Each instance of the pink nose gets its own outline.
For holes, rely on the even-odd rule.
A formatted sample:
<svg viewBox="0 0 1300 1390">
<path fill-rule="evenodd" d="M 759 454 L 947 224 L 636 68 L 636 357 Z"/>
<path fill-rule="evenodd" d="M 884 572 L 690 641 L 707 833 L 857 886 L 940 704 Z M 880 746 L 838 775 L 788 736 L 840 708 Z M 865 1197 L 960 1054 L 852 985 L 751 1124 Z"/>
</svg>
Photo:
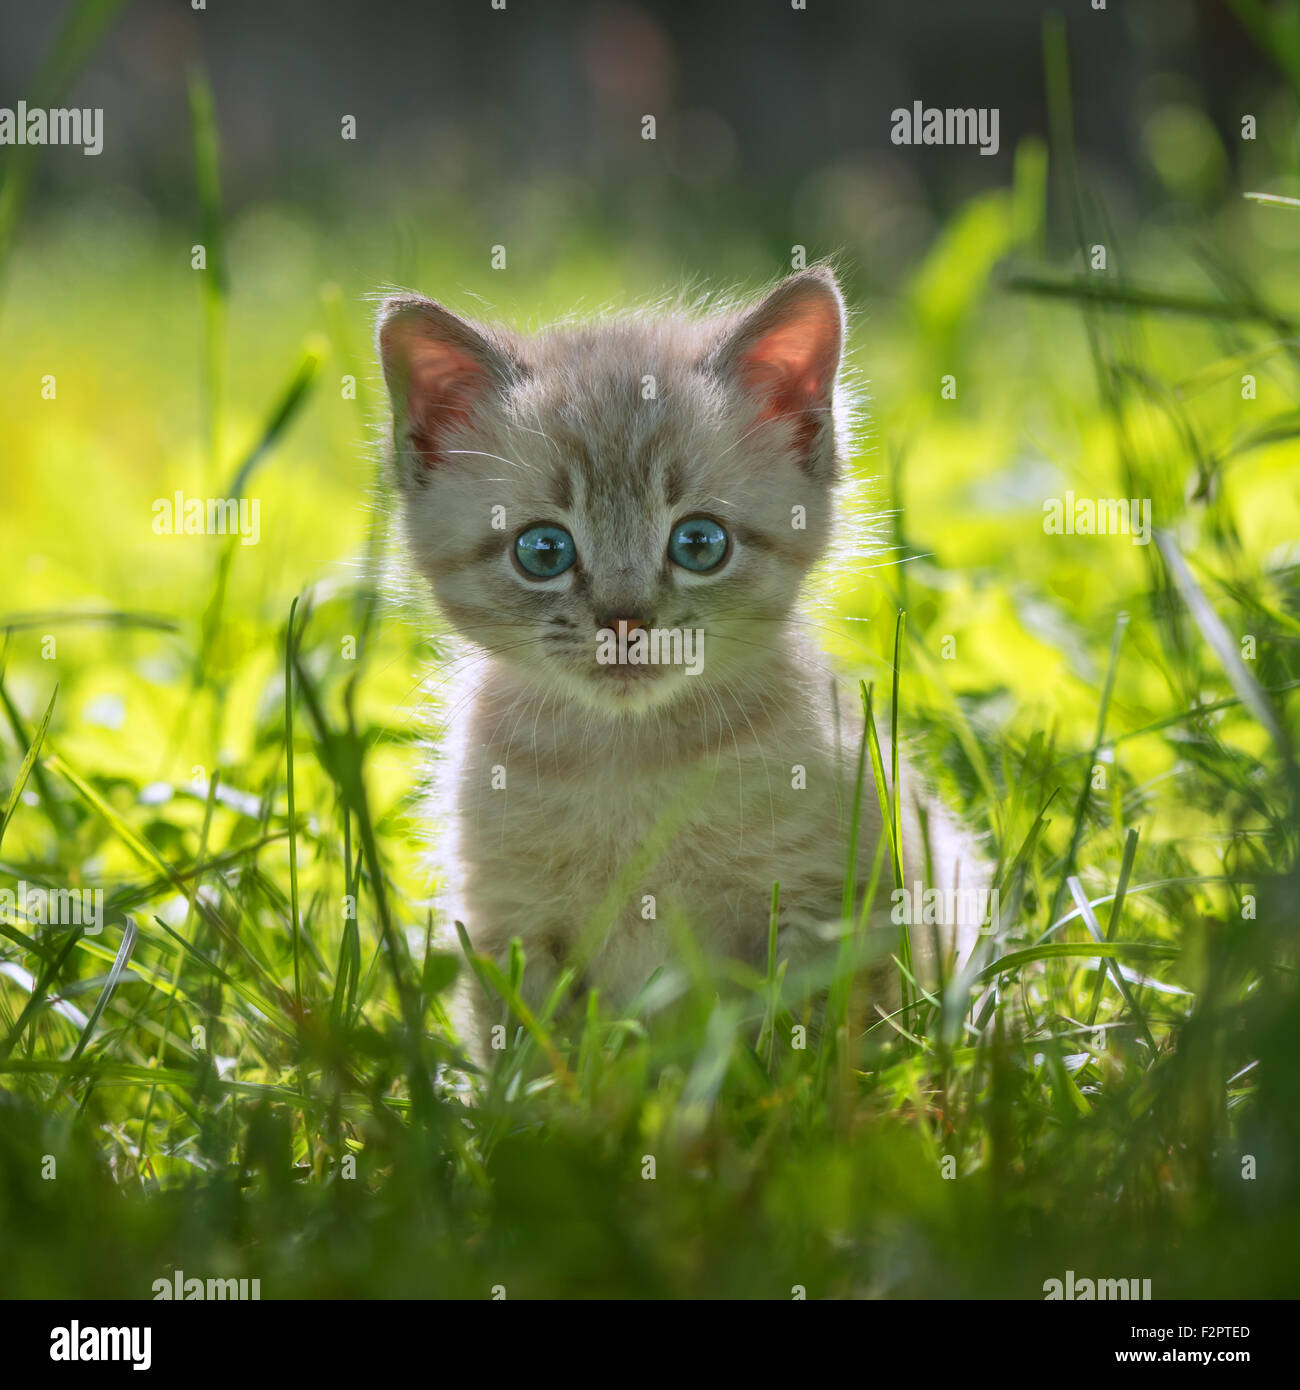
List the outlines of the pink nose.
<svg viewBox="0 0 1300 1390">
<path fill-rule="evenodd" d="M 621 631 L 628 636 L 636 632 L 648 628 L 648 622 L 639 618 L 611 616 L 599 613 L 596 617 L 597 628 L 602 630 L 607 629 L 611 630 L 617 634 Z"/>
</svg>

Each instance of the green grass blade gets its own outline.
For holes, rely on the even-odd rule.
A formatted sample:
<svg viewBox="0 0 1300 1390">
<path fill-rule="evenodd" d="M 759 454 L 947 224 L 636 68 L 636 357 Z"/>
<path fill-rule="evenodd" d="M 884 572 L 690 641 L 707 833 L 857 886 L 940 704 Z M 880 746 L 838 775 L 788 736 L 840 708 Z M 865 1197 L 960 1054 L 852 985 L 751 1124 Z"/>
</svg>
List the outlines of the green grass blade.
<svg viewBox="0 0 1300 1390">
<path fill-rule="evenodd" d="M 979 982 L 987 982 L 1002 974 L 1020 970 L 1026 965 L 1045 960 L 1072 959 L 1076 958 L 1093 959 L 1174 960 L 1182 954 L 1180 948 L 1163 943 L 1145 942 L 1102 942 L 1095 944 L 1068 942 L 1045 942 L 1009 952 L 991 962 L 980 971 L 978 977 Z"/>
<path fill-rule="evenodd" d="M 1105 933 L 1105 939 L 1111 942 L 1118 926 L 1125 896 L 1127 892 L 1138 843 L 1139 833 L 1136 827 L 1130 827 L 1127 832 L 1116 893 L 1112 902 Z M 1094 986 L 1087 1017 L 1090 1026 L 1095 1021 L 1101 997 L 1104 973 L 1099 970 Z"/>
<path fill-rule="evenodd" d="M 1118 967 L 1105 957 L 1101 958 L 1101 968 L 1108 968 L 1153 1056 L 1156 1050 L 1156 1045 L 1145 1016 Z M 1106 942 L 1086 895 L 1077 876 L 1069 878 L 1069 890 L 1090 933 L 1099 945 L 1114 944 Z"/>
<path fill-rule="evenodd" d="M 285 638 L 284 661 L 284 735 L 287 799 L 291 926 L 293 951 L 294 995 L 297 1016 L 301 1021 L 303 1005 L 300 954 L 301 917 L 299 904 L 294 767 L 294 737 L 293 714 L 294 692 L 293 674 L 296 655 L 295 620 L 299 600 L 295 597 L 291 604 Z"/>
<path fill-rule="evenodd" d="M 1268 733 L 1283 761 L 1289 765 L 1294 761 L 1290 744 L 1268 699 L 1241 659 L 1237 645 L 1193 576 L 1172 535 L 1157 530 L 1156 540 L 1177 588 L 1209 646 L 1219 661 L 1240 701 L 1251 711 Z"/>
<path fill-rule="evenodd" d="M 24 788 L 38 757 L 49 727 L 58 691 L 57 683 L 39 726 L 18 770 L 3 812 L 0 816 L 0 844 L 17 808 Z"/>
<path fill-rule="evenodd" d="M 70 933 L 69 938 L 56 958 L 50 962 L 35 984 L 24 1007 L 0 1046 L 0 1061 L 7 1059 L 14 1046 L 29 1022 L 43 1006 L 51 986 L 83 934 L 83 928 L 77 927 Z"/>
<path fill-rule="evenodd" d="M 86 1024 L 69 1059 L 75 1062 L 82 1054 L 130 959 L 138 937 L 138 931 L 134 922 L 127 918 L 123 932 L 122 939 L 107 980 L 101 990 Z"/>
</svg>

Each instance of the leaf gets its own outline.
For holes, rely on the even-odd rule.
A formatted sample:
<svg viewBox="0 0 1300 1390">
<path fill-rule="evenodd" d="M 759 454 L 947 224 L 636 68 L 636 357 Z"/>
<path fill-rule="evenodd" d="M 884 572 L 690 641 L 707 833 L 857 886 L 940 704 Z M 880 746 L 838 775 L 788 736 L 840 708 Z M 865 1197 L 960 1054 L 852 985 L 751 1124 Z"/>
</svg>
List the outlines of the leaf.
<svg viewBox="0 0 1300 1390">
<path fill-rule="evenodd" d="M 0 844 L 15 812 L 23 790 L 38 756 L 48 729 L 58 691 L 58 685 L 56 684 L 49 703 L 31 744 L 20 766 L 9 796 L 3 815 L 0 819 Z"/>
<path fill-rule="evenodd" d="M 459 973 L 459 960 L 455 955 L 443 952 L 430 952 L 425 958 L 422 973 L 422 994 L 426 1002 L 443 993 L 453 984 Z"/>
<path fill-rule="evenodd" d="M 979 972 L 976 982 L 985 983 L 999 975 L 1039 961 L 1051 959 L 1091 958 L 1151 960 L 1168 960 L 1178 958 L 1182 951 L 1176 946 L 1153 942 L 1106 943 L 1046 942 L 1008 953 L 992 962 Z"/>
<path fill-rule="evenodd" d="M 1165 531 L 1156 531 L 1156 542 L 1169 568 L 1175 584 L 1207 642 L 1216 655 L 1237 695 L 1263 725 L 1284 761 L 1290 764 L 1292 756 L 1288 740 L 1266 696 L 1241 659 L 1237 644 L 1195 580 L 1172 535 Z"/>
<path fill-rule="evenodd" d="M 128 964 L 138 936 L 138 931 L 134 921 L 128 918 L 125 923 L 122 939 L 107 980 L 100 993 L 94 1007 L 71 1055 L 71 1060 L 75 1061 L 80 1057 L 92 1034 L 97 1023 L 112 995 L 123 972 Z"/>
</svg>

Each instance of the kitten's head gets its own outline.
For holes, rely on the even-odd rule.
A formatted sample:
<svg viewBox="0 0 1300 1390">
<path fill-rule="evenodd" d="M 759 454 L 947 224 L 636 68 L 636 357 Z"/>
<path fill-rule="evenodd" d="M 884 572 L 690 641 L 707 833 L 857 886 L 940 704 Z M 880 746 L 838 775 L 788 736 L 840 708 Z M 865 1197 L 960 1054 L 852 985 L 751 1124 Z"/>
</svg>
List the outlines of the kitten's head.
<svg viewBox="0 0 1300 1390">
<path fill-rule="evenodd" d="M 741 687 L 769 663 L 803 578 L 827 545 L 838 464 L 834 408 L 844 329 L 842 297 L 830 272 L 816 269 L 792 275 L 754 309 L 701 316 L 671 313 L 555 327 L 531 338 L 471 325 L 428 300 L 396 295 L 381 308 L 379 348 L 393 409 L 395 468 L 409 546 L 447 618 L 464 637 L 539 685 L 616 716 L 642 713 L 708 684 Z M 637 663 L 638 629 L 703 633 L 702 659 L 693 675 L 669 637 L 658 648 L 681 664 Z"/>
</svg>

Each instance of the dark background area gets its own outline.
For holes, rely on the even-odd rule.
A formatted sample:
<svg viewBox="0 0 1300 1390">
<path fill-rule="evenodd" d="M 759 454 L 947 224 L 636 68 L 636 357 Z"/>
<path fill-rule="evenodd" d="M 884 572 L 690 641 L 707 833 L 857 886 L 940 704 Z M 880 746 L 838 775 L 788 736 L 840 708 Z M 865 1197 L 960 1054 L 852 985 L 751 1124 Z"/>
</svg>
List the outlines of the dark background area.
<svg viewBox="0 0 1300 1390">
<path fill-rule="evenodd" d="M 1214 0 L 1142 0 L 1093 11 L 1089 0 L 1054 6 L 1027 0 L 935 0 L 909 5 L 812 0 L 807 11 L 793 11 L 786 0 L 733 0 L 644 4 L 517 0 L 494 12 L 489 1 L 217 0 L 196 14 L 184 0 L 138 0 L 111 26 L 91 68 L 77 78 L 67 102 L 106 108 L 106 146 L 92 173 L 146 192 L 163 214 L 190 210 L 193 194 L 184 74 L 198 60 L 209 72 L 221 118 L 225 193 L 230 208 L 270 196 L 311 204 L 341 182 L 363 191 L 378 173 L 420 185 L 483 185 L 560 173 L 602 185 L 603 196 L 618 203 L 620 166 L 640 190 L 648 154 L 639 133 L 642 114 L 656 114 L 664 173 L 707 193 L 738 178 L 757 196 L 799 184 L 800 171 L 829 164 L 908 168 L 938 215 L 980 186 L 1004 183 L 1017 140 L 1045 130 L 1042 17 L 1059 12 L 1069 24 L 1077 130 L 1084 155 L 1103 172 L 1135 179 L 1143 173 L 1138 130 L 1149 108 L 1174 94 L 1202 107 L 1225 135 L 1236 130 L 1242 100 L 1274 83 L 1258 50 L 1229 7 Z M 890 145 L 890 111 L 913 103 L 1001 109 L 999 156 L 973 160 L 959 148 L 899 149 Z M 31 100 L 33 79 L 68 10 L 68 5 L 7 2 L 0 17 L 0 101 Z M 46 159 L 41 176 L 45 194 L 84 190 L 92 171 Z M 339 140 L 342 114 L 358 118 L 356 143 Z"/>
</svg>

